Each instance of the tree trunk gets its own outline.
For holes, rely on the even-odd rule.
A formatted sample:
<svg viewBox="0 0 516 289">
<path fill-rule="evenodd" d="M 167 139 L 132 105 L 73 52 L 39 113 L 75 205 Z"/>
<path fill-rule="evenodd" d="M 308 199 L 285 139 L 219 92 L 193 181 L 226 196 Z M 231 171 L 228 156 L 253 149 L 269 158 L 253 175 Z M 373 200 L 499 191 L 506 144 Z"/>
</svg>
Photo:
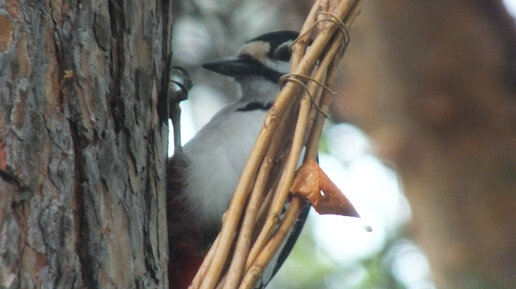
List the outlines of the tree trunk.
<svg viewBox="0 0 516 289">
<path fill-rule="evenodd" d="M 427 1 L 400 0 L 396 1 L 367 1 L 357 25 L 353 29 L 352 41 L 345 61 L 354 68 L 346 74 L 346 85 L 336 105 L 336 111 L 342 118 L 357 123 L 373 137 L 382 156 L 393 161 L 402 178 L 406 193 L 413 210 L 413 220 L 410 232 L 428 254 L 438 288 L 514 288 L 516 281 L 516 225 L 516 160 L 515 156 L 516 140 L 516 85 L 516 38 L 514 21 L 508 16 L 500 1 L 487 0 Z"/>
<path fill-rule="evenodd" d="M 23 1 L 7 0 L 0 3 L 0 288 L 167 288 L 167 251 L 165 207 L 165 165 L 168 137 L 167 114 L 165 105 L 171 52 L 171 1 L 74 1 Z"/>
</svg>

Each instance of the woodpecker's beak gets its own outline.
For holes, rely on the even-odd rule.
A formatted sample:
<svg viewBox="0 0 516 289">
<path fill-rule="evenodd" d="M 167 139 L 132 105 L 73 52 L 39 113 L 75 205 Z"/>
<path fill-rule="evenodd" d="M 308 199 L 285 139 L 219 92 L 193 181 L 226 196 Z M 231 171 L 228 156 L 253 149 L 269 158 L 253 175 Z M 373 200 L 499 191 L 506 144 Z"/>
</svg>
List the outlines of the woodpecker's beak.
<svg viewBox="0 0 516 289">
<path fill-rule="evenodd" d="M 229 57 L 223 58 L 205 63 L 201 66 L 204 68 L 211 71 L 228 76 L 234 77 L 239 76 L 246 76 L 258 74 L 259 71 L 264 68 L 257 61 L 252 59 L 252 58 L 244 56 L 237 57 Z"/>
</svg>

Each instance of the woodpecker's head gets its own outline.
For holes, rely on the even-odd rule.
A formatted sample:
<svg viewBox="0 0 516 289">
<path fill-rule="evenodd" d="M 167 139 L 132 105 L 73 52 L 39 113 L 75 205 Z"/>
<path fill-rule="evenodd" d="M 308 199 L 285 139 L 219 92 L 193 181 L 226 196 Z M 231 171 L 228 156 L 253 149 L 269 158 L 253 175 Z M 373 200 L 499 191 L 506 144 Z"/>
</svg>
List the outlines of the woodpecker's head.
<svg viewBox="0 0 516 289">
<path fill-rule="evenodd" d="M 264 34 L 250 40 L 243 45 L 238 51 L 236 57 L 228 57 L 216 60 L 203 64 L 204 68 L 214 72 L 233 77 L 238 81 L 242 81 L 250 77 L 254 78 L 258 77 L 277 84 L 281 76 L 289 72 L 290 68 L 290 58 L 291 56 L 290 45 L 298 36 L 298 32 L 292 31 L 277 31 Z"/>
</svg>

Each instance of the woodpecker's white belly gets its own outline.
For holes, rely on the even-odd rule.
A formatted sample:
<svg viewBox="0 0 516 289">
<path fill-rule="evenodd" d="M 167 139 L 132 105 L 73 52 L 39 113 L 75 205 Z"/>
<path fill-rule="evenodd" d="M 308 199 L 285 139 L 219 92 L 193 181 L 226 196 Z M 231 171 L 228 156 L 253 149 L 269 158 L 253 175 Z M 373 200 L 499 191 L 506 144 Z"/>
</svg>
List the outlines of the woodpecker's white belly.
<svg viewBox="0 0 516 289">
<path fill-rule="evenodd" d="M 265 110 L 258 110 L 243 112 L 235 111 L 236 107 L 230 105 L 220 112 L 189 142 L 185 145 L 183 150 L 188 160 L 188 165 L 185 178 L 184 196 L 189 211 L 194 213 L 193 218 L 201 227 L 210 226 L 219 226 L 222 215 L 226 210 L 231 199 L 237 183 L 243 170 L 263 122 L 266 114 Z"/>
</svg>

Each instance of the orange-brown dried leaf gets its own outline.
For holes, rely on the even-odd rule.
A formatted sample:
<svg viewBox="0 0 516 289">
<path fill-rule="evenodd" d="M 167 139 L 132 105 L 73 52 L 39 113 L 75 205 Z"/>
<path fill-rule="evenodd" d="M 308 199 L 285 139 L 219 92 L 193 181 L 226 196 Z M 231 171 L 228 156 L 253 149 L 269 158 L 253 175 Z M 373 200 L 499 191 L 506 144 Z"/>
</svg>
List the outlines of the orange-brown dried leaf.
<svg viewBox="0 0 516 289">
<path fill-rule="evenodd" d="M 332 214 L 355 217 L 360 217 L 352 204 L 324 172 L 314 160 L 307 160 L 297 172 L 291 187 L 291 193 L 304 198 L 308 200 L 319 214 Z"/>
</svg>

